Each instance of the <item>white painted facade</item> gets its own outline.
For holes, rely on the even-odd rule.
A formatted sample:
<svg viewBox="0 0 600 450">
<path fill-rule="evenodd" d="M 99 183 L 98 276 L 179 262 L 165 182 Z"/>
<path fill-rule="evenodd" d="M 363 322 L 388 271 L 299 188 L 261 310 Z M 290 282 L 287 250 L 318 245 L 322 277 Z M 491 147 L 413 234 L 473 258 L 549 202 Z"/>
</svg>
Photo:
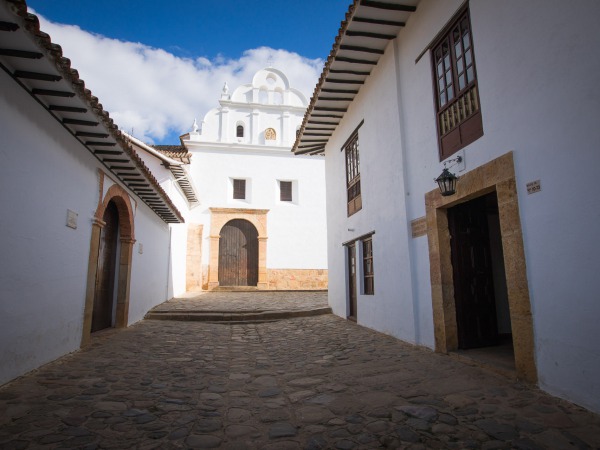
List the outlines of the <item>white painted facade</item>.
<svg viewBox="0 0 600 450">
<path fill-rule="evenodd" d="M 189 211 L 186 217 L 188 224 L 203 224 L 202 255 L 203 283 L 206 287 L 210 258 L 210 235 L 220 230 L 211 230 L 211 208 L 246 209 L 267 209 L 267 269 L 327 269 L 326 240 L 324 157 L 295 157 L 290 150 L 306 108 L 306 100 L 300 92 L 290 86 L 285 74 L 273 67 L 257 71 L 251 83 L 237 87 L 232 93 L 225 84 L 218 107 L 207 113 L 200 125 L 182 137 L 182 143 L 192 155 L 189 171 L 197 191 L 200 204 Z M 246 180 L 246 199 L 233 199 L 233 179 Z M 280 201 L 280 181 L 292 182 L 292 201 Z M 238 126 L 243 127 L 243 136 L 237 137 Z"/>
<path fill-rule="evenodd" d="M 469 4 L 484 135 L 458 153 L 465 161 L 451 170 L 461 176 L 507 153 L 513 153 L 533 326 L 535 363 L 541 389 L 600 412 L 600 332 L 595 319 L 600 316 L 598 272 L 600 244 L 595 235 L 600 219 L 600 198 L 596 193 L 596 176 L 600 167 L 598 114 L 600 59 L 595 56 L 600 43 L 597 19 L 600 15 L 600 4 L 593 0 L 570 3 L 543 0 L 517 1 L 470 0 Z M 345 318 L 348 314 L 347 257 L 343 243 L 373 231 L 375 295 L 358 295 L 358 323 L 419 345 L 435 348 L 428 236 L 411 237 L 411 221 L 426 216 L 425 194 L 437 188 L 433 180 L 444 168 L 439 161 L 430 51 L 415 62 L 463 3 L 459 0 L 440 1 L 422 0 L 396 39 L 391 40 L 325 147 L 328 215 L 329 301 L 335 313 Z M 363 119 L 359 134 L 362 210 L 347 217 L 344 152 L 339 150 Z M 528 196 L 526 183 L 540 179 L 542 191 Z"/>
<path fill-rule="evenodd" d="M 99 201 L 100 170 L 104 175 L 103 196 L 113 184 L 124 185 L 23 89 L 19 87 L 4 71 L 0 71 L 0 121 L 2 130 L 0 144 L 0 203 L 3 211 L 0 221 L 0 297 L 0 385 L 41 365 L 80 348 L 83 333 L 87 278 L 93 218 Z M 132 256 L 128 324 L 141 320 L 147 311 L 172 296 L 172 286 L 166 290 L 169 244 L 169 226 L 131 192 L 127 190 L 133 210 L 135 241 Z M 69 210 L 77 214 L 76 228 L 67 227 L 67 215 Z"/>
</svg>

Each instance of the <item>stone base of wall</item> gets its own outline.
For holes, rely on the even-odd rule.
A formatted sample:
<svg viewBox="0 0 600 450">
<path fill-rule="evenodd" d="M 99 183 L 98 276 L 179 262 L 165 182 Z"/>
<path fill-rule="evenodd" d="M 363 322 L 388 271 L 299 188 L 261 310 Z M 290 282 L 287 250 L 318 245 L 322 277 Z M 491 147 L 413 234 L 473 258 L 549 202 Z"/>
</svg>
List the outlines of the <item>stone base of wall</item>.
<svg viewBox="0 0 600 450">
<path fill-rule="evenodd" d="M 319 290 L 328 288 L 328 269 L 267 269 L 268 289 L 273 290 Z"/>
</svg>

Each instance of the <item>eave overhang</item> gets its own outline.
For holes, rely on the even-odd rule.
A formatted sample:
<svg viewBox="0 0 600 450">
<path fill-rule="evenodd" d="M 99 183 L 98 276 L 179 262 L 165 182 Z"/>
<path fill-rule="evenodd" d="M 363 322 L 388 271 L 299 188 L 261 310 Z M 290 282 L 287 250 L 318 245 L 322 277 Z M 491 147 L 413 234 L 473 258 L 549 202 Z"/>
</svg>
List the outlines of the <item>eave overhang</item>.
<svg viewBox="0 0 600 450">
<path fill-rule="evenodd" d="M 161 218 L 165 223 L 183 223 L 184 219 L 163 189 L 102 106 L 97 97 L 93 96 L 67 58 L 63 56 L 61 47 L 51 42 L 50 36 L 40 30 L 38 17 L 28 12 L 25 0 L 0 0 L 0 68 L 15 80 L 16 84 L 28 93 L 88 151 L 98 159 L 107 169 Z"/>
<path fill-rule="evenodd" d="M 326 144 L 373 69 L 378 63 L 390 40 L 394 39 L 405 24 L 411 13 L 415 11 L 419 0 L 386 0 L 382 1 L 354 0 L 345 16 L 311 99 L 292 150 L 295 155 L 307 154 L 314 155 L 324 153 Z"/>
</svg>

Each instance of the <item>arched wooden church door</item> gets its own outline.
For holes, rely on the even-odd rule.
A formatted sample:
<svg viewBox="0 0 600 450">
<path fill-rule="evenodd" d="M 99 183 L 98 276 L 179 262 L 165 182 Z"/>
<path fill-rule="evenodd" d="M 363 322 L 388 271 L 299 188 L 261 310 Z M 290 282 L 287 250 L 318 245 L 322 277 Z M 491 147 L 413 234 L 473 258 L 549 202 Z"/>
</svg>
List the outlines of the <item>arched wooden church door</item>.
<svg viewBox="0 0 600 450">
<path fill-rule="evenodd" d="M 93 332 L 113 326 L 113 311 L 115 284 L 117 249 L 119 226 L 119 215 L 117 207 L 114 202 L 110 201 L 105 210 L 103 217 L 105 224 L 101 231 L 97 269 L 91 331 Z"/>
<path fill-rule="evenodd" d="M 226 223 L 221 230 L 219 244 L 219 268 L 218 270 L 220 286 L 256 286 L 258 281 L 258 233 L 253 224 L 246 220 L 240 219 L 235 219 Z"/>
</svg>

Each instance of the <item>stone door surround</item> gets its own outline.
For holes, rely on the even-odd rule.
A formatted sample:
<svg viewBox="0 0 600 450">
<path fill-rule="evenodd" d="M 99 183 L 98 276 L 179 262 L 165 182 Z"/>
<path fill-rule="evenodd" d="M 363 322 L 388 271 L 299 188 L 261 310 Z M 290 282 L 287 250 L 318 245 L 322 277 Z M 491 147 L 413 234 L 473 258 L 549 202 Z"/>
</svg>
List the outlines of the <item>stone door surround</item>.
<svg viewBox="0 0 600 450">
<path fill-rule="evenodd" d="M 219 243 L 221 230 L 226 223 L 234 219 L 242 219 L 252 223 L 258 232 L 259 249 L 258 275 L 258 279 L 257 288 L 263 290 L 268 289 L 268 284 L 266 263 L 267 259 L 267 217 L 268 209 L 230 208 L 222 208 L 210 207 L 211 212 L 210 243 L 210 247 L 208 283 L 208 289 L 211 290 L 219 286 L 218 268 L 219 264 Z"/>
<path fill-rule="evenodd" d="M 522 233 L 513 158 L 513 153 L 509 152 L 461 176 L 457 186 L 457 194 L 444 198 L 436 188 L 425 195 L 426 213 L 435 342 L 435 351 L 444 353 L 458 349 L 458 341 L 451 252 L 447 215 L 448 208 L 494 191 L 497 193 L 502 245 L 503 251 L 517 376 L 521 379 L 533 383 L 537 383 L 537 373 L 534 351 L 534 336 Z"/>
<path fill-rule="evenodd" d="M 115 327 L 120 328 L 127 327 L 128 321 L 132 252 L 135 241 L 134 234 L 134 217 L 129 195 L 121 186 L 115 184 L 110 187 L 102 199 L 104 175 L 100 170 L 100 193 L 99 200 L 92 224 L 92 230 L 88 266 L 85 304 L 81 346 L 85 346 L 90 340 L 96 277 L 97 270 L 101 229 L 106 225 L 102 219 L 107 205 L 111 200 L 117 206 L 119 218 L 120 252 L 118 256 L 117 267 L 117 294 Z"/>
</svg>

